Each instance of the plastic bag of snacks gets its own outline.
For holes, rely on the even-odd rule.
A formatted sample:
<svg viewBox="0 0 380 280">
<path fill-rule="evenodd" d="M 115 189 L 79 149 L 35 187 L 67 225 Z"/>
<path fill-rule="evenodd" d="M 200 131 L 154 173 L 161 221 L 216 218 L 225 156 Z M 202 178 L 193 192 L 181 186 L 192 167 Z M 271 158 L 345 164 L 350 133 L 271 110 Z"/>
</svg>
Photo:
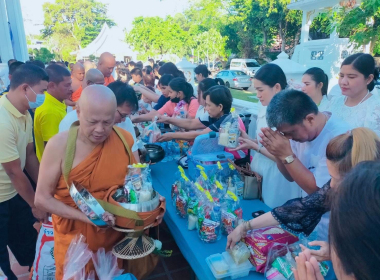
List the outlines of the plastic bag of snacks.
<svg viewBox="0 0 380 280">
<path fill-rule="evenodd" d="M 126 175 L 124 187 L 117 189 L 113 195 L 113 199 L 117 202 L 122 204 L 124 203 L 133 204 L 137 204 L 145 202 L 152 200 L 153 196 L 152 177 L 151 179 L 150 169 L 148 164 L 139 164 L 128 165 L 128 174 Z"/>
<path fill-rule="evenodd" d="M 219 203 L 215 203 L 210 193 L 205 189 L 205 195 L 208 201 L 205 200 L 202 204 L 198 209 L 198 235 L 200 239 L 204 242 L 208 243 L 212 243 L 217 241 L 221 239 L 221 208 Z"/>
<path fill-rule="evenodd" d="M 195 190 L 191 189 L 189 193 L 188 201 L 187 205 L 188 223 L 188 230 L 193 230 L 197 228 L 198 219 L 198 215 L 199 199 L 196 194 Z"/>
<path fill-rule="evenodd" d="M 144 142 L 150 143 L 154 143 L 158 141 L 157 140 L 161 135 L 161 131 L 157 125 L 156 120 L 155 120 L 148 126 L 144 128 Z"/>
<path fill-rule="evenodd" d="M 241 179 L 241 177 L 239 173 L 234 166 L 230 163 L 229 164 L 230 173 L 227 179 L 227 186 L 228 190 L 234 193 L 238 196 L 240 197 L 243 196 L 244 190 L 244 183 Z"/>
<path fill-rule="evenodd" d="M 96 253 L 92 255 L 92 258 L 95 269 L 98 276 L 99 280 L 111 280 L 118 276 L 123 275 L 122 274 L 124 270 L 118 268 L 117 258 L 113 255 L 111 251 L 105 253 L 105 249 L 104 248 L 100 248 Z"/>
<path fill-rule="evenodd" d="M 209 191 L 211 187 L 210 184 L 210 182 L 206 173 L 202 170 L 200 170 L 200 175 L 197 179 L 196 182 L 201 185 L 202 188 Z"/>
<path fill-rule="evenodd" d="M 85 242 L 86 238 L 80 234 L 75 237 L 71 242 L 69 247 L 66 253 L 63 271 L 63 280 L 67 280 L 71 279 L 78 274 L 82 273 L 82 270 L 86 265 L 91 258 L 92 253 L 89 249 L 87 244 Z"/>
<path fill-rule="evenodd" d="M 230 234 L 233 230 L 237 227 L 239 219 L 242 219 L 242 209 L 240 206 L 239 200 L 237 196 L 228 190 L 227 192 L 224 199 L 222 203 L 221 213 L 222 225 L 222 233 L 226 235 Z"/>
<path fill-rule="evenodd" d="M 297 242 L 291 245 L 285 244 L 281 244 L 277 243 L 272 246 L 268 253 L 266 266 L 265 273 L 266 279 L 286 280 L 290 279 L 294 279 L 292 268 L 296 268 L 296 263 L 295 258 L 301 251 L 299 244 L 303 242 Z M 327 275 L 329 268 L 325 262 L 321 262 L 323 263 L 319 263 L 320 272 L 324 277 Z"/>
<path fill-rule="evenodd" d="M 218 144 L 229 148 L 235 148 L 239 145 L 239 141 L 238 140 L 240 136 L 239 121 L 239 117 L 234 108 L 231 109 L 231 114 L 224 119 L 220 127 L 219 132 L 219 139 Z"/>
<path fill-rule="evenodd" d="M 243 241 L 248 247 L 251 251 L 250 262 L 256 267 L 256 271 L 264 273 L 266 265 L 268 253 L 272 246 L 277 243 L 282 244 L 292 244 L 298 241 L 298 237 L 277 226 L 250 231 L 243 240 Z"/>
</svg>

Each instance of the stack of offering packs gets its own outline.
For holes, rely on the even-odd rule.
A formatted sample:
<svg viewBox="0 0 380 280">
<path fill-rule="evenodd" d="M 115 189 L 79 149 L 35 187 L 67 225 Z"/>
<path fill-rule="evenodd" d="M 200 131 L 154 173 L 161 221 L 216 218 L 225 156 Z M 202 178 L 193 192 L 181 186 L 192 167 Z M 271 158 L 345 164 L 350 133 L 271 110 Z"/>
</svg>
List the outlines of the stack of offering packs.
<svg viewBox="0 0 380 280">
<path fill-rule="evenodd" d="M 128 166 L 129 171 L 126 177 L 124 187 L 117 189 L 112 198 L 117 202 L 123 207 L 137 212 L 146 212 L 151 211 L 157 208 L 159 204 L 159 198 L 157 194 L 153 189 L 152 184 L 152 178 L 151 178 L 149 165 L 140 163 Z"/>
<path fill-rule="evenodd" d="M 191 189 L 192 183 L 187 177 L 184 172 L 183 168 L 180 166 L 178 166 L 179 171 L 176 175 L 177 179 L 173 185 L 172 184 L 171 197 L 172 201 L 178 215 L 179 215 L 183 218 L 187 218 L 187 207 L 189 190 Z"/>
<path fill-rule="evenodd" d="M 230 234 L 233 230 L 237 227 L 239 219 L 242 219 L 242 209 L 240 206 L 239 200 L 237 196 L 233 193 L 229 191 L 227 191 L 227 192 L 222 203 L 221 217 L 222 221 L 222 233 L 226 235 Z"/>
<path fill-rule="evenodd" d="M 221 207 L 219 203 L 215 203 L 209 191 L 204 191 L 206 198 L 198 209 L 198 235 L 201 240 L 207 243 L 212 243 L 217 241 L 221 239 Z"/>
</svg>

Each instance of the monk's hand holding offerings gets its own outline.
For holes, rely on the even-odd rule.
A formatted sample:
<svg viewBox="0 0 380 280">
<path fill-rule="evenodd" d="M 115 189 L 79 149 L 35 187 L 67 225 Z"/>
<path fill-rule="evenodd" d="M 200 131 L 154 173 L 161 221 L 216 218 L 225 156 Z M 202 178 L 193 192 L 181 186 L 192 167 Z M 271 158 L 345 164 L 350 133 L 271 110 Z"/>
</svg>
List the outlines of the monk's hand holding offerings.
<svg viewBox="0 0 380 280">
<path fill-rule="evenodd" d="M 103 200 L 111 187 L 123 185 L 128 169 L 128 165 L 135 163 L 134 158 L 129 156 L 121 139 L 113 128 L 116 111 L 116 99 L 114 93 L 107 87 L 100 85 L 93 85 L 85 88 L 78 102 L 77 112 L 79 123 L 74 123 L 69 132 L 62 132 L 53 137 L 47 144 L 41 163 L 35 201 L 37 207 L 47 212 L 52 213 L 55 243 L 54 254 L 56 265 L 56 279 L 62 279 L 65 254 L 73 238 L 78 234 L 83 234 L 86 238 L 89 248 L 94 252 L 103 247 L 106 252 L 111 250 L 113 246 L 121 240 L 125 235 L 110 228 L 102 229 L 96 227 L 76 205 L 69 193 L 68 185 L 74 182 L 84 188 L 96 199 Z M 72 166 L 68 178 L 64 178 L 65 162 L 68 153 L 67 148 L 67 142 L 74 143 Z M 121 133 L 127 145 L 132 148 L 133 138 L 129 133 L 120 129 L 119 133 Z M 115 217 L 106 212 L 101 218 L 110 226 L 115 225 Z M 86 267 L 87 272 L 94 269 L 91 261 Z M 119 267 L 126 264 L 119 260 Z M 75 129 L 74 138 L 72 136 Z"/>
</svg>

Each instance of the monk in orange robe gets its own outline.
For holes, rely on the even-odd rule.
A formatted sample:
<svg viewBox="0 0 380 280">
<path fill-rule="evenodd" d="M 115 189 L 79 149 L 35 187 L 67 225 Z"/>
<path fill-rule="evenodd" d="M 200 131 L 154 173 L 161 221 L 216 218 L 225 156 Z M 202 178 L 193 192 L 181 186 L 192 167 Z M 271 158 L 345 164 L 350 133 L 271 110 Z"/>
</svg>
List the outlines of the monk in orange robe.
<svg viewBox="0 0 380 280">
<path fill-rule="evenodd" d="M 73 68 L 71 72 L 72 84 L 72 89 L 74 92 L 81 86 L 84 79 L 85 73 L 85 69 L 83 65 L 79 62 L 77 62 L 77 63 L 73 65 Z"/>
<path fill-rule="evenodd" d="M 75 91 L 73 93 L 71 99 L 72 101 L 77 102 L 79 99 L 81 95 L 84 88 L 86 88 L 86 87 L 94 84 L 103 85 L 105 82 L 103 74 L 97 69 L 89 69 L 86 73 L 86 74 L 81 86 Z"/>
<path fill-rule="evenodd" d="M 114 120 L 116 112 L 116 99 L 114 93 L 105 86 L 93 85 L 85 88 L 79 101 L 77 111 L 80 123 L 76 143 L 76 150 L 71 171 L 68 178 L 68 183 L 76 182 L 83 186 L 97 199 L 103 199 L 108 189 L 116 185 L 123 185 L 130 164 L 135 162 L 134 157 L 129 157 L 122 141 L 113 129 Z M 108 252 L 126 235 L 110 228 L 106 229 L 101 229 L 95 226 L 77 207 L 70 195 L 65 180 L 62 175 L 68 136 L 68 132 L 62 132 L 50 139 L 46 147 L 40 166 L 40 171 L 35 200 L 35 206 L 53 214 L 54 238 L 55 238 L 54 255 L 56 263 L 56 279 L 61 280 L 63 276 L 63 269 L 66 252 L 73 238 L 78 234 L 83 234 L 91 250 L 95 252 L 102 247 Z M 119 266 L 136 275 L 139 279 L 150 273 L 159 259 L 152 254 L 144 258 L 131 261 L 119 260 Z M 128 132 L 121 129 L 120 130 L 130 148 L 133 144 L 133 138 Z M 114 217 L 110 213 L 105 220 L 110 226 L 114 225 Z M 91 260 L 86 267 L 87 272 L 94 270 Z M 162 219 L 162 216 L 158 217 L 159 223 Z M 141 264 L 147 266 L 142 268 Z"/>
<path fill-rule="evenodd" d="M 97 68 L 100 72 L 101 71 L 104 76 L 105 81 L 104 85 L 107 86 L 112 82 L 114 82 L 115 81 L 113 77 L 112 78 L 112 73 L 115 67 L 116 63 L 116 61 L 114 57 L 111 53 L 107 52 L 103 52 L 100 57 Z"/>
</svg>

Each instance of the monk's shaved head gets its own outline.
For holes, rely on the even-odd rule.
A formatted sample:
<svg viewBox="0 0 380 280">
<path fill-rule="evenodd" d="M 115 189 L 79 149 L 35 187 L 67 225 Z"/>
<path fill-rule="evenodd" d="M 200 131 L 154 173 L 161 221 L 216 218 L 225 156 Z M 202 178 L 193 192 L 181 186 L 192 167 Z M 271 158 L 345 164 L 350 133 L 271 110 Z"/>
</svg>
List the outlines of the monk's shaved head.
<svg viewBox="0 0 380 280">
<path fill-rule="evenodd" d="M 103 85 L 104 83 L 104 75 L 97 69 L 89 69 L 86 74 L 85 77 L 82 87 L 85 88 L 90 85 L 96 84 L 99 85 Z"/>
<path fill-rule="evenodd" d="M 81 63 L 77 62 L 79 63 L 74 64 L 72 71 L 72 77 L 80 81 L 83 81 L 85 73 L 85 71 L 84 67 Z"/>
<path fill-rule="evenodd" d="M 116 61 L 114 57 L 111 53 L 107 52 L 103 52 L 105 53 L 102 53 L 99 59 L 98 66 L 97 68 L 103 73 L 104 77 L 110 77 L 116 64 Z"/>
<path fill-rule="evenodd" d="M 91 85 L 84 89 L 77 104 L 77 112 L 80 123 L 80 128 L 79 132 L 81 136 L 85 137 L 93 143 L 98 144 L 106 140 L 112 130 L 114 123 L 117 106 L 115 94 L 108 88 L 102 85 Z"/>
</svg>

